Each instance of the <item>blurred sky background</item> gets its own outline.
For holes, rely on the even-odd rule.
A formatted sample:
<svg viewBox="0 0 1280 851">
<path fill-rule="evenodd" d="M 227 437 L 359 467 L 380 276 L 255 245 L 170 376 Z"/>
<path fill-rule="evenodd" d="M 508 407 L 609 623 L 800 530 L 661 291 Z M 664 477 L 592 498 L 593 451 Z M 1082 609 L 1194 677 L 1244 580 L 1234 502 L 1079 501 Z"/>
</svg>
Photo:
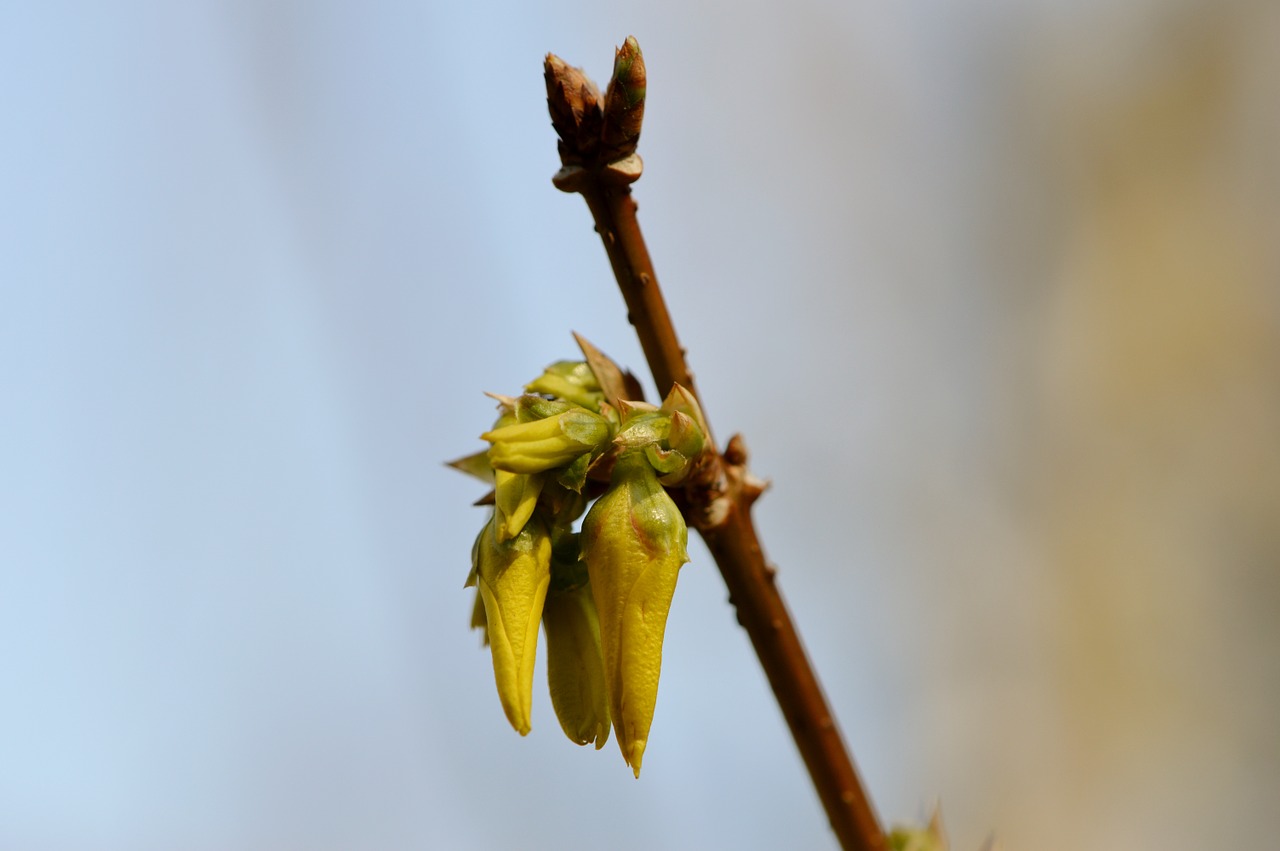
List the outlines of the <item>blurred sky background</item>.
<svg viewBox="0 0 1280 851">
<path fill-rule="evenodd" d="M 1257 0 L 703 3 L 171 2 L 51 3 L 0 8 L 0 849 L 203 849 L 833 848 L 826 822 L 713 564 L 697 542 L 670 615 L 660 701 L 641 780 L 633 780 L 612 739 L 600 753 L 570 745 L 552 715 L 540 659 L 532 733 L 523 740 L 505 723 L 463 586 L 483 488 L 440 463 L 478 449 L 494 408 L 480 391 L 514 392 L 549 362 L 573 354 L 573 329 L 643 375 L 647 372 L 583 202 L 550 186 L 557 162 L 540 63 L 549 49 L 603 80 L 625 35 L 638 36 L 650 68 L 640 218 L 717 435 L 746 434 L 755 472 L 775 484 L 756 509 L 762 537 L 876 805 L 886 823 L 921 819 L 939 799 L 956 849 L 975 849 L 994 831 L 1008 849 L 1263 848 L 1280 833 L 1280 3 Z"/>
</svg>

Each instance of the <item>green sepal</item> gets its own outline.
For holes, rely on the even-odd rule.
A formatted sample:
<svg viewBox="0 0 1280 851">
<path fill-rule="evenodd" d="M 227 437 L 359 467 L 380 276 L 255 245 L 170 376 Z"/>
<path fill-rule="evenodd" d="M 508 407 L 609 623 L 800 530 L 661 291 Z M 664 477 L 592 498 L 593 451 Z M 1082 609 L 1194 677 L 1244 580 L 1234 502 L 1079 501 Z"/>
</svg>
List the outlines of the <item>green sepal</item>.
<svg viewBox="0 0 1280 851">
<path fill-rule="evenodd" d="M 597 453 L 589 452 L 579 456 L 566 467 L 557 478 L 558 483 L 575 493 L 581 493 L 591 465 Z"/>
<path fill-rule="evenodd" d="M 684 473 L 688 466 L 688 458 L 675 449 L 665 450 L 656 444 L 650 444 L 643 449 L 645 458 L 658 474 L 663 482 L 669 477 L 678 476 Z"/>
<path fill-rule="evenodd" d="M 674 383 L 671 390 L 662 403 L 661 410 L 673 414 L 678 411 L 692 418 L 705 437 L 710 431 L 696 398 L 691 391 L 678 383 Z"/>
<path fill-rule="evenodd" d="M 614 444 L 623 449 L 639 448 L 652 444 L 660 443 L 666 440 L 671 426 L 670 415 L 654 410 L 641 410 L 624 417 L 621 428 L 614 438 Z"/>
<path fill-rule="evenodd" d="M 492 484 L 494 480 L 494 471 L 489 462 L 487 450 L 472 454 L 446 463 L 449 467 L 474 477 L 488 484 Z"/>
</svg>

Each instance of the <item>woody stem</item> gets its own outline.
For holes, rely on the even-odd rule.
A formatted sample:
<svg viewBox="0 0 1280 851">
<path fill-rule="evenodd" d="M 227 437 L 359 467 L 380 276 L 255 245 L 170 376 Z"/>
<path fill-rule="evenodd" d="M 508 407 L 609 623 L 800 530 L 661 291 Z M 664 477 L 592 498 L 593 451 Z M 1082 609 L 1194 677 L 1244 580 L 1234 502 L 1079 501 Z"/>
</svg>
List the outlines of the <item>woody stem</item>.
<svg viewBox="0 0 1280 851">
<path fill-rule="evenodd" d="M 687 490 L 686 514 L 704 539 L 726 583 L 739 620 L 747 632 L 842 848 L 852 851 L 884 851 L 886 839 L 775 580 L 775 571 L 767 562 L 750 513 L 750 504 L 757 494 L 742 486 L 745 459 L 717 456 L 712 464 L 718 487 Z M 588 204 L 655 381 L 661 396 L 677 381 L 696 393 L 691 375 L 664 301 L 638 221 L 629 185 L 597 172 L 576 187 Z M 714 497 L 727 511 L 700 511 Z"/>
</svg>

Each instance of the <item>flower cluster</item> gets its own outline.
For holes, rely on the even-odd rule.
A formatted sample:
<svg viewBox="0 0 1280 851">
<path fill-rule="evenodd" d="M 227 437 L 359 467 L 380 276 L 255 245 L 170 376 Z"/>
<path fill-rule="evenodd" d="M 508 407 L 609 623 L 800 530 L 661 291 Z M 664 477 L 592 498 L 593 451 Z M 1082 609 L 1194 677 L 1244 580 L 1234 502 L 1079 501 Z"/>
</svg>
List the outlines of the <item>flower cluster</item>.
<svg viewBox="0 0 1280 851">
<path fill-rule="evenodd" d="M 680 485 L 704 456 L 706 426 L 695 398 L 677 383 L 660 407 L 627 399 L 639 396 L 635 381 L 587 342 L 579 339 L 587 360 L 553 363 L 516 398 L 497 396 L 499 415 L 492 429 L 481 436 L 490 448 L 450 465 L 492 483 L 492 514 L 474 543 L 468 586 L 478 588 L 471 620 L 490 648 L 499 698 L 509 722 L 522 736 L 530 731 L 532 683 L 539 622 L 545 633 L 550 696 L 563 731 L 576 744 L 605 745 L 611 724 L 625 760 L 638 778 L 656 703 L 664 631 L 680 568 L 688 559 L 686 522 L 665 487 Z"/>
</svg>

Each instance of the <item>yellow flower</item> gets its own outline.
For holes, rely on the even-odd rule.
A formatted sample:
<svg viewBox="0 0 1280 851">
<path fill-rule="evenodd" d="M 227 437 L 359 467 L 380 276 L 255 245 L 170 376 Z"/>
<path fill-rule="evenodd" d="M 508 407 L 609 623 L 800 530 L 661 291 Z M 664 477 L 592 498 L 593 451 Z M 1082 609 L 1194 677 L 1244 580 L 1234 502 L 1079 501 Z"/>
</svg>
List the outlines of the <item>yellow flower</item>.
<svg viewBox="0 0 1280 851">
<path fill-rule="evenodd" d="M 550 580 L 551 540 L 545 524 L 535 516 L 510 540 L 499 543 L 496 533 L 496 521 L 491 519 L 481 532 L 475 547 L 476 579 L 483 602 L 498 694 L 508 720 L 522 736 L 530 731 L 532 687 L 538 628 Z"/>
<path fill-rule="evenodd" d="M 603 748 L 609 736 L 610 722 L 598 617 L 590 586 L 583 584 L 573 588 L 549 590 L 543 612 L 543 626 L 547 639 L 547 667 L 550 696 L 560 724 L 567 737 L 581 746 L 594 741 L 597 749 Z"/>
<path fill-rule="evenodd" d="M 638 778 L 656 703 L 665 627 L 681 564 L 687 562 L 687 527 L 678 509 L 641 453 L 632 451 L 618 459 L 609 490 L 593 505 L 582 524 L 582 547 L 599 616 L 605 675 L 614 729 L 624 757 Z"/>
</svg>

